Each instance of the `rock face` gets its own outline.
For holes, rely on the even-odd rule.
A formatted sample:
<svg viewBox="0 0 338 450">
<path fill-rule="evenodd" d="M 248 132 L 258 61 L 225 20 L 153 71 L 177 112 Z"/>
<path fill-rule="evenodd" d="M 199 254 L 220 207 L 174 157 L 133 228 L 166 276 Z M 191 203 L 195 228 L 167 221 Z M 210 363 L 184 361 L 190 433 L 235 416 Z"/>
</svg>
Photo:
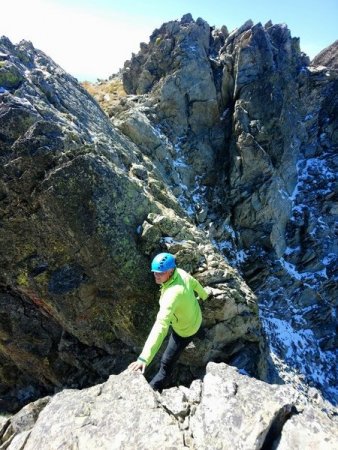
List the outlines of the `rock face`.
<svg viewBox="0 0 338 450">
<path fill-rule="evenodd" d="M 233 266 L 238 268 L 258 297 L 260 312 L 273 357 L 282 377 L 287 380 L 295 375 L 320 388 L 333 402 L 337 401 L 336 333 L 337 281 L 337 244 L 335 226 L 337 215 L 336 188 L 338 134 L 337 129 L 338 101 L 338 82 L 336 64 L 336 43 L 312 62 L 300 51 L 298 38 L 292 38 L 287 26 L 246 22 L 243 26 L 229 34 L 224 26 L 221 31 L 210 28 L 201 18 L 195 22 L 189 14 L 179 22 L 169 22 L 153 33 L 148 44 L 142 44 L 139 53 L 125 63 L 123 78 L 125 90 L 129 95 L 111 115 L 114 124 L 156 162 L 182 206 Z"/>
<path fill-rule="evenodd" d="M 148 151 L 144 151 L 145 140 L 136 145 L 115 128 L 98 105 L 77 82 L 45 55 L 25 41 L 14 47 L 5 37 L 0 40 L 1 73 L 0 114 L 0 355 L 0 399 L 2 409 L 13 410 L 30 399 L 50 393 L 64 386 L 82 387 L 104 381 L 112 373 L 119 373 L 133 360 L 140 350 L 154 320 L 158 307 L 158 291 L 149 271 L 150 260 L 158 251 L 169 250 L 175 254 L 179 265 L 193 273 L 213 292 L 205 307 L 205 339 L 195 343 L 185 355 L 185 377 L 189 382 L 209 359 L 232 362 L 258 376 L 264 376 L 264 345 L 255 297 L 236 270 L 230 267 L 210 241 L 207 233 L 196 226 L 177 199 L 177 194 L 170 182 L 175 175 L 166 176 L 161 165 L 152 153 L 176 155 L 176 151 L 169 141 L 162 142 L 162 137 L 145 117 L 137 114 L 124 124 L 131 130 L 138 119 L 149 139 Z M 176 188 L 180 185 L 177 164 Z"/>
<path fill-rule="evenodd" d="M 313 59 L 312 64 L 314 66 L 324 66 L 331 69 L 335 69 L 338 70 L 338 40 L 326 48 L 324 49 Z"/>
<path fill-rule="evenodd" d="M 124 372 L 116 376 L 111 376 L 107 382 L 84 390 L 65 390 L 51 398 L 47 397 L 25 407 L 4 424 L 0 432 L 1 447 L 10 450 L 57 450 L 76 448 L 80 450 L 129 449 L 212 449 L 257 449 L 332 450 L 336 448 L 337 434 L 337 420 L 313 406 L 290 386 L 270 385 L 238 373 L 236 369 L 223 364 L 209 363 L 204 380 L 195 380 L 190 387 L 171 388 L 159 394 L 153 392 L 141 374 Z M 321 399 L 320 408 L 328 406 Z"/>
</svg>

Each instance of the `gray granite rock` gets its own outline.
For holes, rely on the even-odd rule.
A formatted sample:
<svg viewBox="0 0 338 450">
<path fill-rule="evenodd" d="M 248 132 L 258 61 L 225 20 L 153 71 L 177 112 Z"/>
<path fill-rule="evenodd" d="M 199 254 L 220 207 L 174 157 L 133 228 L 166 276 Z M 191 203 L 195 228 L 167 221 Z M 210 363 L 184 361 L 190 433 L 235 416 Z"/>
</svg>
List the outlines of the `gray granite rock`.
<svg viewBox="0 0 338 450">
<path fill-rule="evenodd" d="M 140 373 L 123 372 L 119 375 L 110 377 L 105 383 L 83 390 L 65 390 L 42 402 L 29 405 L 6 421 L 5 432 L 1 431 L 0 446 L 9 450 L 50 450 L 75 448 L 79 450 L 185 448 L 206 450 L 211 449 L 286 449 L 323 450 L 335 448 L 337 437 L 337 417 L 332 409 L 325 412 L 325 402 L 315 404 L 304 398 L 291 386 L 270 385 L 239 373 L 235 368 L 222 364 L 209 363 L 204 380 L 195 380 L 189 388 L 181 386 L 165 390 L 160 394 L 153 391 Z"/>
</svg>

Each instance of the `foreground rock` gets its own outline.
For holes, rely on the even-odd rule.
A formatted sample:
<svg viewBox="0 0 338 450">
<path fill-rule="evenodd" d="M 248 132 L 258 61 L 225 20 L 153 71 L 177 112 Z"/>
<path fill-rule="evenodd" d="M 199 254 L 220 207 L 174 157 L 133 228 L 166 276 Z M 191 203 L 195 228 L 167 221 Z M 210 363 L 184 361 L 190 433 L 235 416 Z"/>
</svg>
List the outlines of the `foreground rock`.
<svg viewBox="0 0 338 450">
<path fill-rule="evenodd" d="M 300 398 L 297 392 L 289 385 L 280 386 L 267 384 L 238 374 L 235 369 L 224 364 L 218 364 L 209 363 L 207 373 L 203 381 L 201 401 L 197 407 L 195 414 L 191 416 L 191 430 L 196 448 L 210 449 L 221 448 L 265 449 L 270 448 L 276 449 L 285 448 L 296 450 L 307 449 L 332 449 L 336 446 L 337 432 L 337 421 L 329 419 L 326 414 L 317 410 Z"/>
<path fill-rule="evenodd" d="M 210 449 L 255 449 L 331 450 L 335 448 L 337 436 L 337 421 L 309 404 L 305 404 L 294 389 L 289 386 L 269 385 L 238 373 L 235 369 L 225 365 L 210 363 L 203 381 L 195 380 L 189 389 L 182 387 L 164 390 L 162 394 L 154 393 L 141 375 L 125 372 L 117 376 L 111 376 L 107 382 L 82 391 L 66 390 L 54 396 L 27 406 L 7 422 L 1 433 L 2 448 L 10 450 L 66 450 L 75 448 L 79 450 L 130 449 L 152 449 L 187 448 L 203 450 Z"/>
</svg>

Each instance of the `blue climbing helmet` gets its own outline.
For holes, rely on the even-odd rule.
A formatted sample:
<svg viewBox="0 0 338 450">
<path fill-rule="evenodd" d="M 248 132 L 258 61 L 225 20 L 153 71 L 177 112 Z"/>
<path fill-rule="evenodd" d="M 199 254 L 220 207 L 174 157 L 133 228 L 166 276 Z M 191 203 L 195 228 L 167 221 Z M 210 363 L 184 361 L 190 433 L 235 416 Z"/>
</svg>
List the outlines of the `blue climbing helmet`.
<svg viewBox="0 0 338 450">
<path fill-rule="evenodd" d="M 151 264 L 151 271 L 161 273 L 167 271 L 176 267 L 176 263 L 175 258 L 172 254 L 168 253 L 159 253 L 153 260 Z"/>
</svg>

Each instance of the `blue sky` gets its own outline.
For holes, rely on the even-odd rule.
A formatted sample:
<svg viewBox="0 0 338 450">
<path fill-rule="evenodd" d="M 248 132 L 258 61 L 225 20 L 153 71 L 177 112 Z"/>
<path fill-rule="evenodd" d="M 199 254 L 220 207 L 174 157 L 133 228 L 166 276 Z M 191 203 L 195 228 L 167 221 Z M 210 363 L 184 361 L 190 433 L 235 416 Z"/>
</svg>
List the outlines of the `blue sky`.
<svg viewBox="0 0 338 450">
<path fill-rule="evenodd" d="M 240 26 L 248 19 L 265 24 L 270 18 L 274 24 L 279 23 L 287 24 L 293 37 L 299 37 L 302 50 L 312 58 L 323 49 L 338 39 L 338 0 L 278 0 L 239 0 L 190 0 L 186 1 L 172 0 L 167 1 L 157 0 L 7 0 L 1 7 L 1 34 L 10 38 L 14 44 L 23 39 L 29 40 L 38 48 L 44 51 L 66 70 L 81 81 L 85 79 L 94 81 L 98 78 L 107 78 L 123 66 L 124 61 L 130 58 L 132 52 L 138 53 L 140 41 L 147 42 L 153 30 L 160 27 L 165 22 L 179 19 L 189 11 L 195 20 L 200 16 L 212 26 L 220 27 L 225 24 L 230 31 Z"/>
</svg>

